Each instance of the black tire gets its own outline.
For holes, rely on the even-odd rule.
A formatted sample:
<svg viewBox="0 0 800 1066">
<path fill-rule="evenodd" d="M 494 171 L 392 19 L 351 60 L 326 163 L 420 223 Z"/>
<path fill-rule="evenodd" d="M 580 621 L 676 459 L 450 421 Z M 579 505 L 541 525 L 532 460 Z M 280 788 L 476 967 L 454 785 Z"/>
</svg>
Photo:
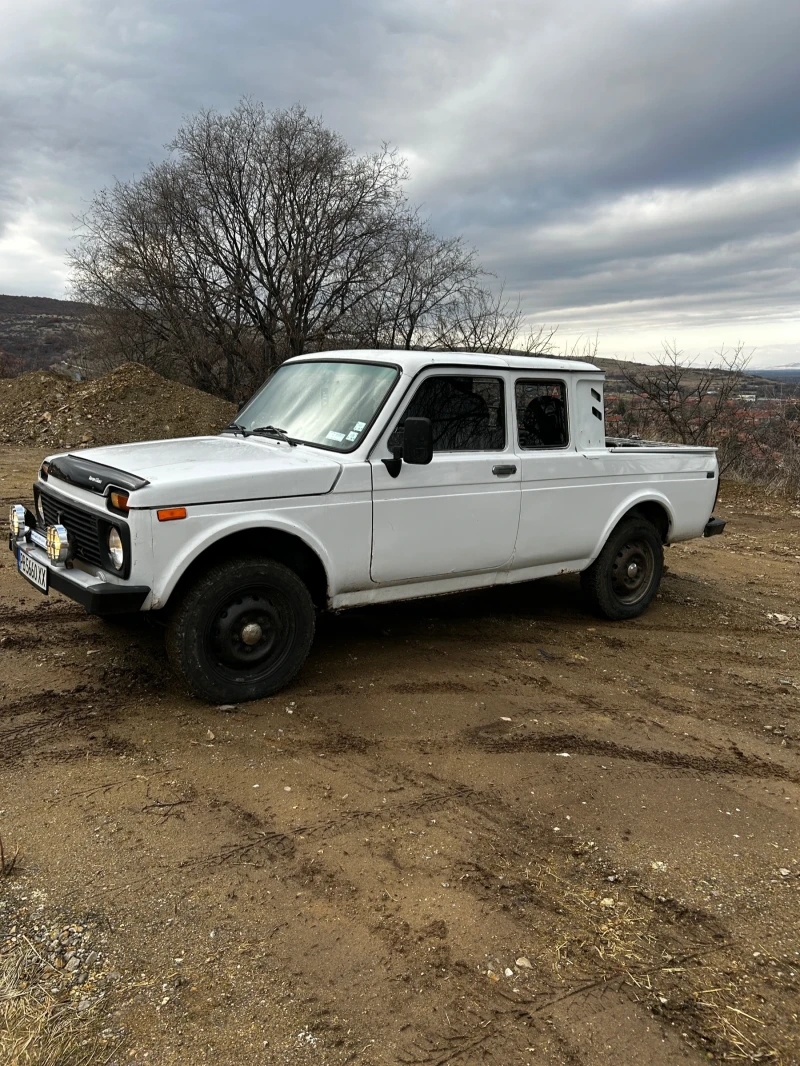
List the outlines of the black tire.
<svg viewBox="0 0 800 1066">
<path fill-rule="evenodd" d="M 596 560 L 581 576 L 582 589 L 593 611 L 608 619 L 623 620 L 637 617 L 647 608 L 657 593 L 663 573 L 663 547 L 660 532 L 647 520 L 638 516 L 624 520 L 615 528 Z"/>
<path fill-rule="evenodd" d="M 166 649 L 171 666 L 197 696 L 214 703 L 238 703 L 270 696 L 289 684 L 303 665 L 312 644 L 315 626 L 315 610 L 308 588 L 294 571 L 271 559 L 239 558 L 214 565 L 187 589 L 171 611 L 166 631 Z"/>
</svg>

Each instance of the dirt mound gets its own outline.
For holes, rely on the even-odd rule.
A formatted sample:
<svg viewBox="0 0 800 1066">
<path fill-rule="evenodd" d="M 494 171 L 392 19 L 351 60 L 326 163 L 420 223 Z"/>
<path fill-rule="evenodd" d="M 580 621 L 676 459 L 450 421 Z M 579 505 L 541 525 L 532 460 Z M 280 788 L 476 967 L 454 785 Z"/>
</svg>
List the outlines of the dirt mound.
<svg viewBox="0 0 800 1066">
<path fill-rule="evenodd" d="M 75 382 L 49 372 L 39 371 L 11 379 L 0 379 L 0 443 L 15 446 L 42 446 L 45 451 L 63 448 L 86 447 L 152 439 L 198 435 L 218 432 L 236 414 L 234 405 L 193 388 L 166 379 L 139 364 L 128 363 L 95 380 Z"/>
</svg>

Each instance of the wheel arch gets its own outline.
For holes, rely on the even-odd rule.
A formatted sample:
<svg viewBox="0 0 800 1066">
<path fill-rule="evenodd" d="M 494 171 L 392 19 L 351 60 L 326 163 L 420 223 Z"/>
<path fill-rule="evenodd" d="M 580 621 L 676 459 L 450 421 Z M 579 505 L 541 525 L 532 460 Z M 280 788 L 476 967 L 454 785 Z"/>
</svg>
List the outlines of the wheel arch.
<svg viewBox="0 0 800 1066">
<path fill-rule="evenodd" d="M 302 537 L 295 532 L 270 526 L 252 526 L 221 533 L 178 567 L 160 597 L 159 609 L 176 600 L 191 580 L 216 562 L 229 557 L 261 556 L 270 558 L 285 565 L 296 573 L 306 585 L 317 609 L 325 609 L 329 604 L 329 582 L 327 569 L 319 553 Z"/>
<path fill-rule="evenodd" d="M 670 534 L 673 527 L 674 517 L 669 501 L 662 495 L 649 494 L 640 498 L 626 500 L 613 514 L 604 528 L 592 554 L 591 561 L 595 560 L 614 531 L 623 521 L 633 516 L 639 516 L 645 518 L 658 530 L 663 544 L 668 545 L 670 541 Z"/>
</svg>

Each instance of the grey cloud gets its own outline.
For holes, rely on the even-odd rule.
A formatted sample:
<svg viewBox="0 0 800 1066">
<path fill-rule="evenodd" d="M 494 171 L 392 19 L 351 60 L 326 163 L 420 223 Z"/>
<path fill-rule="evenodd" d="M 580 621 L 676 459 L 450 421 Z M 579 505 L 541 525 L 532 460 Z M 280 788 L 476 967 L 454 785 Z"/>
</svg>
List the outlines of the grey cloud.
<svg viewBox="0 0 800 1066">
<path fill-rule="evenodd" d="M 464 233 L 532 315 L 564 316 L 564 322 L 689 328 L 694 321 L 778 321 L 796 306 L 800 199 L 792 168 L 800 156 L 800 7 L 795 0 L 540 0 L 456 0 L 444 5 L 422 0 L 231 0 L 131 1 L 110 6 L 101 0 L 46 1 L 10 12 L 0 56 L 0 240 L 24 219 L 40 248 L 19 276 L 30 292 L 37 260 L 42 264 L 38 291 L 61 295 L 63 252 L 71 237 L 72 219 L 98 187 L 141 171 L 150 159 L 161 157 L 182 116 L 203 107 L 230 108 L 243 93 L 280 107 L 299 100 L 343 132 L 360 151 L 389 139 L 408 155 L 413 171 L 408 193 L 423 204 L 439 231 Z M 0 259 L 0 289 L 13 289 L 17 257 L 27 253 L 18 249 Z M 653 219 L 642 205 L 661 197 L 668 206 Z"/>
</svg>

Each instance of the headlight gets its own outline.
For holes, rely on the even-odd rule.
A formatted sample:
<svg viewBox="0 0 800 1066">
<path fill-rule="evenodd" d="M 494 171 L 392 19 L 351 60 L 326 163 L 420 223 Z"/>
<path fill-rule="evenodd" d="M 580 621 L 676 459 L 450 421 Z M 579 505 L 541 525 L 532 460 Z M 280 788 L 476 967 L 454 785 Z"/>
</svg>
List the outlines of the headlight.
<svg viewBox="0 0 800 1066">
<path fill-rule="evenodd" d="M 23 533 L 25 526 L 25 509 L 23 505 L 19 504 L 15 504 L 11 506 L 9 516 L 9 523 L 12 536 L 16 538 Z"/>
<path fill-rule="evenodd" d="M 65 562 L 69 555 L 69 551 L 70 547 L 68 534 L 66 528 L 62 525 L 57 524 L 48 526 L 46 532 L 46 547 L 48 556 L 51 561 L 55 563 L 61 563 Z"/>
<path fill-rule="evenodd" d="M 113 527 L 109 531 L 107 541 L 109 557 L 116 570 L 122 570 L 124 563 L 124 547 L 119 533 L 117 529 Z"/>
</svg>

